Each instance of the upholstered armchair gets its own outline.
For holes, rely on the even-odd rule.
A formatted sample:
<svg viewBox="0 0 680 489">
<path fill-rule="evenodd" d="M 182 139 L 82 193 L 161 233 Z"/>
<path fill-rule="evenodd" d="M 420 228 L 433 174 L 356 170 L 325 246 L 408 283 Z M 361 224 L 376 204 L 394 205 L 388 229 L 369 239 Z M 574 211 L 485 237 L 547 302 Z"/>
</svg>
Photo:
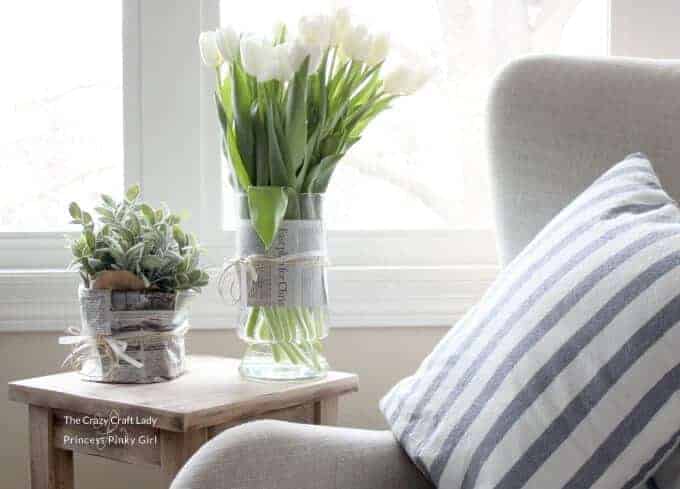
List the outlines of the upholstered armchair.
<svg viewBox="0 0 680 489">
<path fill-rule="evenodd" d="M 616 58 L 596 59 L 537 56 L 522 59 L 507 66 L 497 78 L 490 94 L 488 110 L 488 142 L 497 221 L 499 251 L 502 264 L 510 261 L 557 212 L 606 169 L 629 153 L 643 151 L 650 157 L 666 189 L 675 197 L 680 196 L 680 63 Z M 272 421 L 258 421 L 227 430 L 204 445 L 189 461 L 175 479 L 171 489 L 423 489 L 432 487 L 405 455 L 389 431 L 365 430 L 304 425 Z M 680 468 L 680 457 L 674 456 L 657 471 L 657 483 L 663 489 L 675 488 Z"/>
</svg>

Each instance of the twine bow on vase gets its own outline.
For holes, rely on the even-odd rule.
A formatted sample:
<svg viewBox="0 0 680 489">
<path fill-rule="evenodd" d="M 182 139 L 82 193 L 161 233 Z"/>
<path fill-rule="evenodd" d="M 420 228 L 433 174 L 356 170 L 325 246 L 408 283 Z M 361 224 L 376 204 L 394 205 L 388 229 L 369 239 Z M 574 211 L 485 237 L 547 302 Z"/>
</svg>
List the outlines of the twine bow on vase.
<svg viewBox="0 0 680 489">
<path fill-rule="evenodd" d="M 264 255 L 251 255 L 240 257 L 235 257 L 225 261 L 223 268 L 218 280 L 217 286 L 219 295 L 224 299 L 225 297 L 225 291 L 228 291 L 233 303 L 236 304 L 241 301 L 243 292 L 242 291 L 243 287 L 248 285 L 248 281 L 255 284 L 258 280 L 257 265 L 264 264 L 280 265 L 323 266 L 328 266 L 330 263 L 325 252 L 318 250 L 290 254 L 278 257 L 271 257 Z"/>
</svg>

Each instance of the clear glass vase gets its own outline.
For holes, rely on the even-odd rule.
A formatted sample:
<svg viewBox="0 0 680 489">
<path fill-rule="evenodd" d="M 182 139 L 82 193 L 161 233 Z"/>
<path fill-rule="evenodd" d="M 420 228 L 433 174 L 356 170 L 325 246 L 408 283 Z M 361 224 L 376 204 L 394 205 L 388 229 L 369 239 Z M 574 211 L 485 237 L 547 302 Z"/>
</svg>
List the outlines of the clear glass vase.
<svg viewBox="0 0 680 489">
<path fill-rule="evenodd" d="M 248 344 L 240 366 L 241 375 L 251 379 L 273 381 L 292 381 L 319 378 L 324 376 L 328 370 L 328 363 L 323 353 L 322 341 L 328 336 L 328 295 L 326 267 L 327 253 L 326 235 L 322 217 L 323 209 L 323 194 L 291 194 L 286 214 L 270 248 L 265 250 L 251 223 L 246 195 L 237 195 L 237 256 L 244 260 L 254 273 L 240 273 L 240 290 L 239 337 Z"/>
</svg>

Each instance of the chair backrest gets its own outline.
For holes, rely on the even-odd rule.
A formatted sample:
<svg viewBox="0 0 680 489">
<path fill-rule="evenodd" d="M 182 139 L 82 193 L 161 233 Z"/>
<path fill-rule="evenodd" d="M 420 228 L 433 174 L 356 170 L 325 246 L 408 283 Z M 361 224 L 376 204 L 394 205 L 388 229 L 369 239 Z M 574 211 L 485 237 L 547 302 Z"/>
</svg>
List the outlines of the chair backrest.
<svg viewBox="0 0 680 489">
<path fill-rule="evenodd" d="M 630 153 L 643 152 L 649 157 L 665 189 L 676 199 L 680 198 L 680 62 L 621 58 L 581 58 L 554 56 L 530 56 L 511 63 L 497 77 L 490 95 L 488 113 L 488 138 L 492 181 L 501 263 L 505 265 L 523 248 L 552 217 L 602 173 Z"/>
</svg>

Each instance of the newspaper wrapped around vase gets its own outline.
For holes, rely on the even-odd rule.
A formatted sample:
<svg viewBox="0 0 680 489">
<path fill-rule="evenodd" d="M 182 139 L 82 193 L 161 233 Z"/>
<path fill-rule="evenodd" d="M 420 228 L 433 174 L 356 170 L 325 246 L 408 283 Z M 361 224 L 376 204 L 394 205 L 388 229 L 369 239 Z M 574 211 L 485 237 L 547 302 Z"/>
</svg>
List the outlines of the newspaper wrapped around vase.
<svg viewBox="0 0 680 489">
<path fill-rule="evenodd" d="M 289 202 L 286 217 L 282 222 L 270 248 L 266 250 L 250 221 L 246 197 L 241 196 L 236 200 L 240 218 L 237 223 L 236 244 L 236 258 L 227 262 L 223 276 L 231 276 L 230 287 L 233 299 L 240 304 L 238 331 L 240 338 L 248 344 L 240 367 L 241 373 L 248 378 L 274 380 L 296 380 L 321 377 L 327 373 L 328 364 L 323 354 L 322 341 L 328 334 L 328 288 L 326 268 L 328 263 L 325 227 L 322 218 L 322 194 L 300 194 Z"/>
<path fill-rule="evenodd" d="M 69 335 L 60 338 L 59 343 L 73 345 L 73 350 L 64 363 L 79 368 L 82 375 L 88 380 L 118 383 L 149 383 L 165 381 L 181 375 L 185 369 L 185 335 L 189 327 L 188 308 L 195 293 L 185 291 L 174 293 L 151 291 L 114 291 L 107 289 L 91 289 L 80 286 L 79 293 L 81 316 L 81 326 L 79 330 L 69 329 Z"/>
</svg>

